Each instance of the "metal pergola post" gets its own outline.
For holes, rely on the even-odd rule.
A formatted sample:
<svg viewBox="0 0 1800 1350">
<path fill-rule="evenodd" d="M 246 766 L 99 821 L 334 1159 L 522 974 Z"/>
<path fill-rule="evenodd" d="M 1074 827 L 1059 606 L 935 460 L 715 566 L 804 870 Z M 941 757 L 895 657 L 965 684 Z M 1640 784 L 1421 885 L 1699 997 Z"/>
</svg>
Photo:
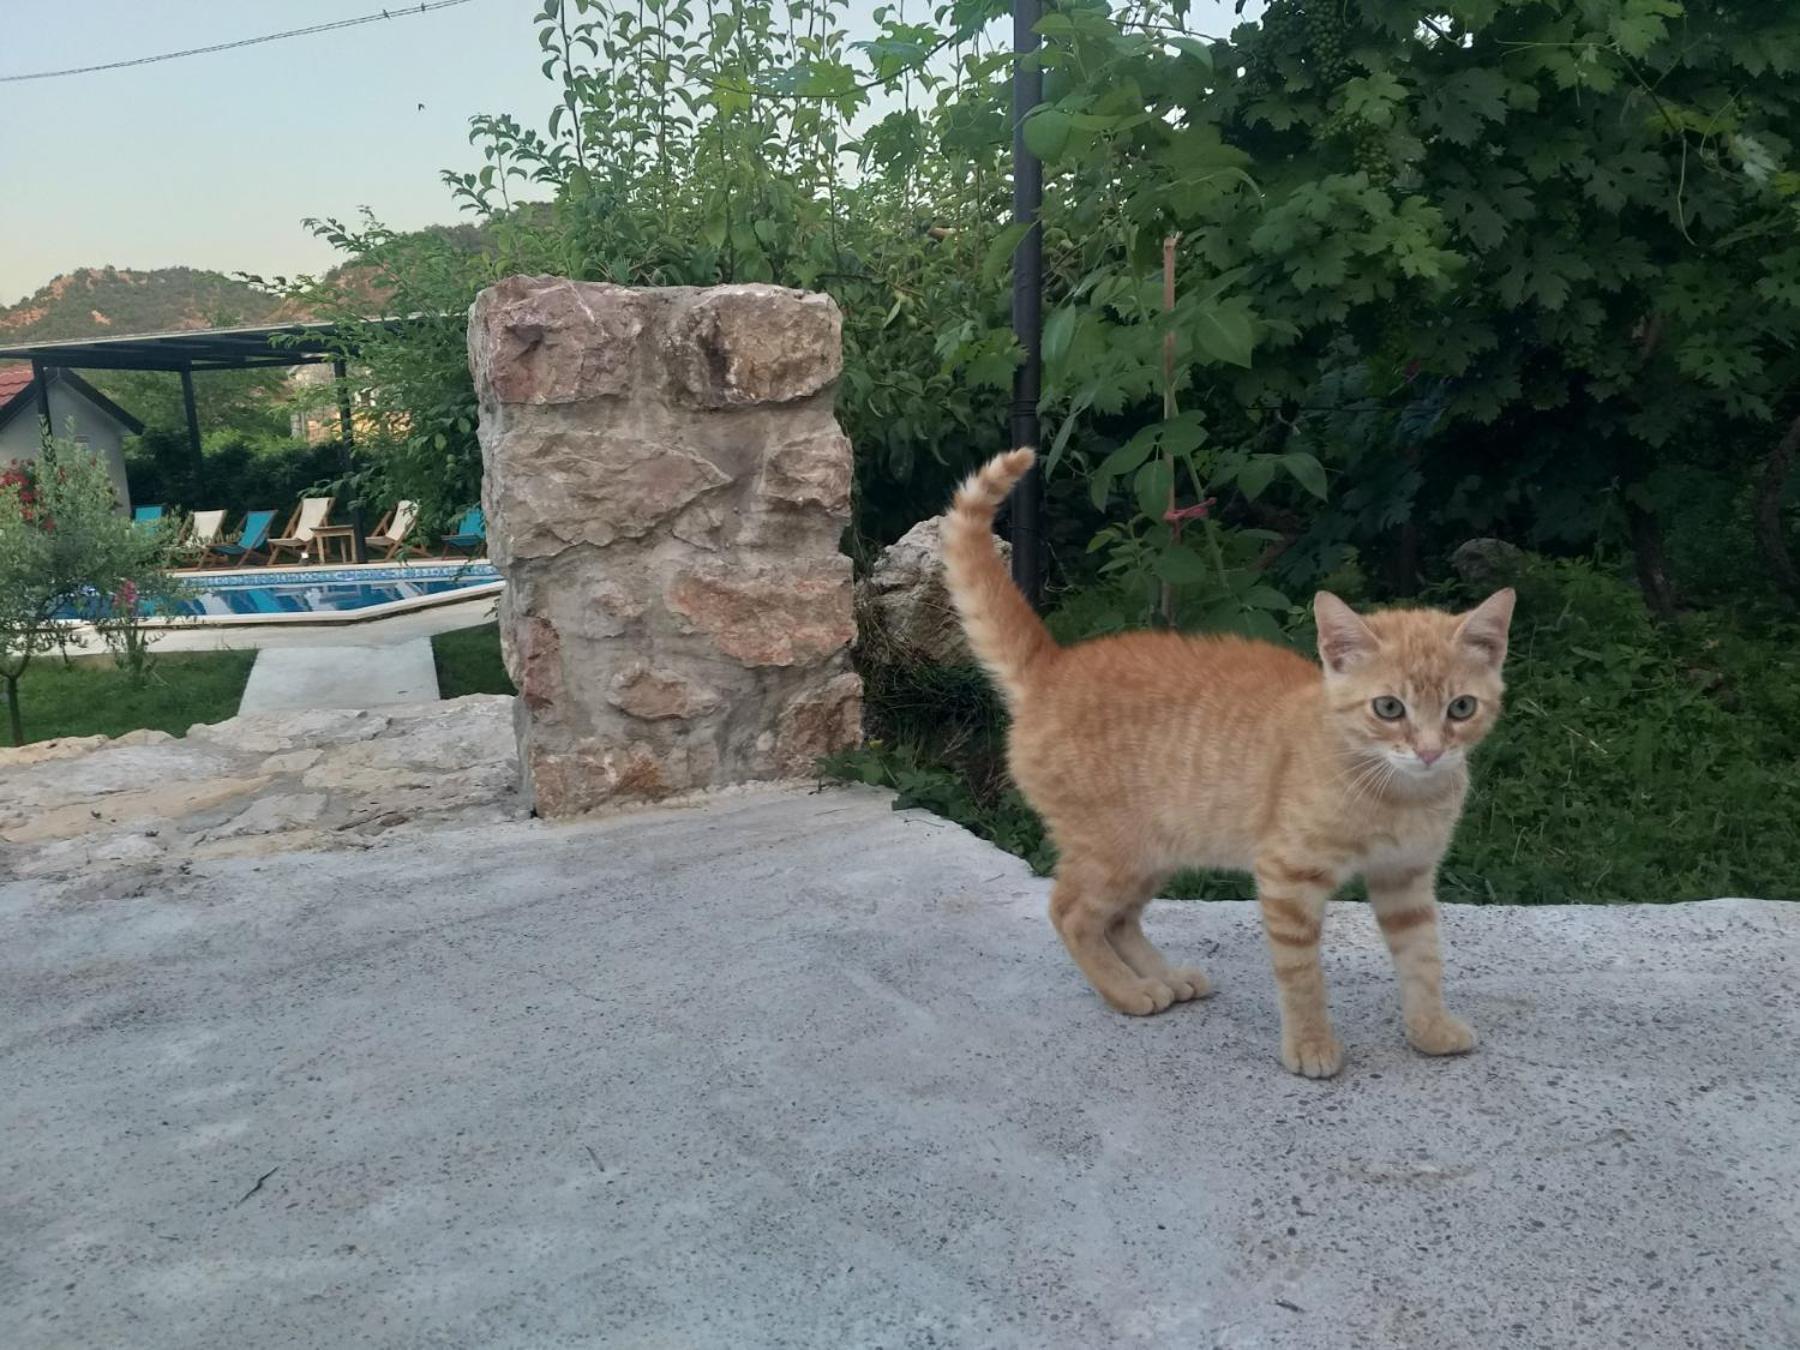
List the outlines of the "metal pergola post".
<svg viewBox="0 0 1800 1350">
<path fill-rule="evenodd" d="M 35 399 L 41 424 L 41 435 L 46 439 L 54 435 L 49 394 L 48 370 L 40 360 L 34 358 L 31 362 Z"/>
<path fill-rule="evenodd" d="M 347 366 L 343 357 L 336 357 L 332 362 L 340 424 L 340 465 L 347 484 L 353 469 L 354 425 L 350 392 L 347 381 Z M 349 508 L 350 523 L 352 530 L 351 544 L 353 561 L 360 564 L 367 561 L 364 529 L 359 498 L 352 496 Z"/>
<path fill-rule="evenodd" d="M 179 372 L 181 383 L 184 411 L 188 434 L 194 492 L 199 493 L 203 488 L 205 479 L 202 443 L 191 365 L 183 365 Z"/>
<path fill-rule="evenodd" d="M 1043 101 L 1043 72 L 1035 56 L 1041 42 L 1035 28 L 1042 15 L 1042 0 L 1013 0 L 1014 37 L 1013 114 L 1014 222 L 1028 226 L 1013 255 L 1012 321 L 1015 334 L 1025 356 L 1015 375 L 1011 413 L 1011 445 L 1038 448 L 1040 441 L 1042 251 L 1039 215 L 1042 199 L 1042 164 L 1026 145 L 1023 128 L 1026 115 Z M 1043 480 L 1041 463 L 1015 488 L 1010 506 L 1013 579 L 1034 607 L 1041 607 L 1043 587 Z"/>
</svg>

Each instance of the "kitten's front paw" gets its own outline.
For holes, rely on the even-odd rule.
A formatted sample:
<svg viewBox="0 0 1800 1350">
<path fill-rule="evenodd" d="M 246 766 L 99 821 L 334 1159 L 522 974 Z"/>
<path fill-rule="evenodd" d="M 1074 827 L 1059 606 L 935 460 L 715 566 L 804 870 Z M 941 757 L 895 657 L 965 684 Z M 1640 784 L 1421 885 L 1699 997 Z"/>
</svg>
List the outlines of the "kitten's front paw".
<svg viewBox="0 0 1800 1350">
<path fill-rule="evenodd" d="M 1172 988 L 1177 1002 L 1208 998 L 1213 992 L 1213 988 L 1207 976 L 1197 969 L 1189 967 L 1171 969 L 1163 978 Z"/>
<path fill-rule="evenodd" d="M 1283 1064 L 1290 1072 L 1311 1078 L 1327 1078 L 1333 1076 L 1342 1068 L 1344 1050 L 1334 1035 L 1328 1028 L 1320 1031 L 1283 1034 L 1281 1056 Z"/>
<path fill-rule="evenodd" d="M 1406 1032 L 1409 1040 L 1415 1049 L 1427 1055 L 1439 1056 L 1465 1053 L 1473 1049 L 1477 1043 L 1477 1035 L 1466 1022 L 1445 1010 L 1440 1009 L 1434 1013 L 1406 1021 Z"/>
<path fill-rule="evenodd" d="M 1176 991 L 1161 980 L 1142 979 L 1110 991 L 1103 991 L 1105 999 L 1118 1011 L 1135 1016 L 1148 1016 L 1165 1010 L 1176 1001 Z"/>
</svg>

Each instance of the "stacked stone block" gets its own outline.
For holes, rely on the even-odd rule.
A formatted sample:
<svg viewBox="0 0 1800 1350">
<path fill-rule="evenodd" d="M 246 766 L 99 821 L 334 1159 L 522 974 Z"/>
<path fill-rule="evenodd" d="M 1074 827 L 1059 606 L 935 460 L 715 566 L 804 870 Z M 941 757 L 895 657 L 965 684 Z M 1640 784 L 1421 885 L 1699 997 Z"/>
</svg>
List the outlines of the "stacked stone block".
<svg viewBox="0 0 1800 1350">
<path fill-rule="evenodd" d="M 641 289 L 544 277 L 512 277 L 481 293 L 471 310 L 468 346 L 478 395 L 490 556 L 508 582 L 501 604 L 502 651 L 519 694 L 516 717 L 523 771 L 539 815 L 561 817 L 712 786 L 809 775 L 820 755 L 854 743 L 860 734 L 860 684 L 847 659 L 854 632 L 850 562 L 838 545 L 849 520 L 851 450 L 832 412 L 841 361 L 841 316 L 830 298 L 767 286 Z"/>
</svg>

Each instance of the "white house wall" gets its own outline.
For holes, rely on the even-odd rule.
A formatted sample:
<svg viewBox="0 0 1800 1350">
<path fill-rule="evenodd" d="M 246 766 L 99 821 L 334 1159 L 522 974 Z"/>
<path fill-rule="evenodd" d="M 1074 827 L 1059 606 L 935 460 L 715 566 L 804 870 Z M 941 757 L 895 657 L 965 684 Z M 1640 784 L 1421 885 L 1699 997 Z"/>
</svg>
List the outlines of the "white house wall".
<svg viewBox="0 0 1800 1350">
<path fill-rule="evenodd" d="M 104 460 L 123 509 L 130 510 L 131 502 L 123 454 L 123 441 L 128 432 L 110 414 L 64 383 L 53 380 L 50 390 L 52 423 L 57 436 L 77 441 Z M 29 393 L 32 409 L 16 414 L 0 428 L 0 464 L 14 460 L 35 461 L 40 453 L 40 423 L 36 414 L 35 393 Z"/>
</svg>

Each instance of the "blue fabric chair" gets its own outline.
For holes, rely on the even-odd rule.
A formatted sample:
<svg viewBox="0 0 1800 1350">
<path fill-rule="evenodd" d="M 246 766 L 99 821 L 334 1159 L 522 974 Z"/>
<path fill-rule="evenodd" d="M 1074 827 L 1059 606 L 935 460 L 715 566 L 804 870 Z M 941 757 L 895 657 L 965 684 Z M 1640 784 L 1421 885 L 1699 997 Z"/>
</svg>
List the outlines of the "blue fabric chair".
<svg viewBox="0 0 1800 1350">
<path fill-rule="evenodd" d="M 139 526 L 153 525 L 160 522 L 164 514 L 164 507 L 160 505 L 147 505 L 136 507 L 133 512 L 133 524 Z"/>
<path fill-rule="evenodd" d="M 468 510 L 460 521 L 455 532 L 443 538 L 445 556 L 463 552 L 471 556 L 485 545 L 485 519 L 482 511 L 479 507 Z"/>
<path fill-rule="evenodd" d="M 239 538 L 235 543 L 217 543 L 207 546 L 200 561 L 202 567 L 215 560 L 224 563 L 235 561 L 246 561 L 263 553 L 270 526 L 275 514 L 272 509 L 248 512 Z"/>
</svg>

